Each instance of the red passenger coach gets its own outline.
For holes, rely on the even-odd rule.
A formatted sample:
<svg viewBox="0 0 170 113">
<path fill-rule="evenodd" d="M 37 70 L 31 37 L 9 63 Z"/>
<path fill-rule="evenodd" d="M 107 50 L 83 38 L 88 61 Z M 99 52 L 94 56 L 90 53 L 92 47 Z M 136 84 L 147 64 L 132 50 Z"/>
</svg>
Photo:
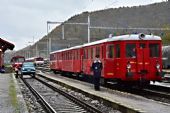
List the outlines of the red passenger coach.
<svg viewBox="0 0 170 113">
<path fill-rule="evenodd" d="M 51 70 L 56 71 L 60 71 L 69 73 L 73 73 L 79 75 L 84 75 L 84 77 L 88 77 L 92 76 L 92 73 L 90 69 L 93 61 L 95 57 L 95 55 L 100 55 L 100 58 L 103 64 L 102 77 L 103 78 L 105 82 L 111 80 L 128 83 L 139 83 L 143 82 L 145 83 L 149 83 L 149 81 L 160 81 L 162 77 L 161 78 L 162 66 L 162 52 L 161 47 L 162 49 L 161 39 L 159 36 L 140 34 L 129 34 L 131 35 L 114 36 L 114 37 L 101 40 L 89 43 L 79 46 L 74 47 L 53 52 L 50 55 L 50 66 Z"/>
<path fill-rule="evenodd" d="M 37 66 L 40 66 L 44 64 L 44 58 L 42 57 L 34 57 L 26 59 L 26 62 L 35 62 L 33 63 Z"/>
</svg>

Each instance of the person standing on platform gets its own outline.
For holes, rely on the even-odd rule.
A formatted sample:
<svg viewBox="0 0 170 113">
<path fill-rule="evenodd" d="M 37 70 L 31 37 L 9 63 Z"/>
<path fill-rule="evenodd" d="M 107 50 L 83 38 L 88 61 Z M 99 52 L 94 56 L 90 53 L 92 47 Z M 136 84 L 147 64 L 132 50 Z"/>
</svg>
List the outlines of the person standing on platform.
<svg viewBox="0 0 170 113">
<path fill-rule="evenodd" d="M 93 73 L 94 78 L 93 76 L 94 79 L 93 82 L 94 80 L 94 86 L 95 90 L 99 91 L 100 89 L 100 83 L 101 73 L 103 66 L 101 60 L 98 58 L 101 56 L 97 55 L 96 55 L 95 59 L 92 64 L 92 68 L 91 66 Z"/>
</svg>

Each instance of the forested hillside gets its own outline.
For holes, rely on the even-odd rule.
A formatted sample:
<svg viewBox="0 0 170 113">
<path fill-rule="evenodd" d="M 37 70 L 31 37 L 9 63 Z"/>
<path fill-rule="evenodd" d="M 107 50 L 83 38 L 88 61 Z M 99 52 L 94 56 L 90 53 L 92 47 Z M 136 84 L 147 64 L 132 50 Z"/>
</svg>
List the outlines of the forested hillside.
<svg viewBox="0 0 170 113">
<path fill-rule="evenodd" d="M 144 6 L 126 7 L 114 8 L 91 12 L 84 12 L 81 14 L 76 15 L 65 21 L 64 28 L 64 40 L 62 37 L 62 26 L 57 26 L 54 30 L 50 32 L 48 36 L 44 36 L 39 42 L 44 41 L 49 39 L 47 38 L 52 38 L 52 51 L 58 50 L 59 49 L 68 47 L 78 45 L 85 43 L 87 43 L 87 38 L 88 34 L 87 29 L 87 25 L 69 25 L 65 23 L 68 23 L 72 22 L 81 23 L 86 23 L 88 20 L 88 14 L 90 17 L 90 24 L 92 27 L 95 26 L 111 27 L 120 28 L 125 28 L 123 29 L 106 30 L 102 29 L 90 29 L 90 33 L 91 41 L 99 40 L 104 38 L 108 38 L 109 34 L 118 35 L 130 33 L 143 33 L 150 34 L 150 33 L 161 36 L 163 40 L 163 44 L 166 45 L 170 44 L 170 31 L 168 30 L 150 30 L 146 28 L 169 28 L 170 28 L 170 4 L 169 0 L 168 2 L 157 3 Z M 41 47 L 38 47 L 43 49 L 46 48 L 46 45 L 41 45 Z M 144 28 L 146 29 L 128 29 L 130 28 Z"/>
</svg>

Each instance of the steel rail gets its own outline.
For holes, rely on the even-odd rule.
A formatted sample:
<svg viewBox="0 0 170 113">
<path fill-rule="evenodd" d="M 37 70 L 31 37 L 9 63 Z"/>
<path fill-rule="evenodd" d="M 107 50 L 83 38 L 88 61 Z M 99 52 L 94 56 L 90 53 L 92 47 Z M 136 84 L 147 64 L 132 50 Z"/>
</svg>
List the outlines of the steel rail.
<svg viewBox="0 0 170 113">
<path fill-rule="evenodd" d="M 170 87 L 167 87 L 155 85 L 150 85 L 146 88 L 142 89 L 135 89 L 136 92 L 141 92 L 141 90 L 143 94 L 156 95 L 154 96 L 163 97 L 169 99 L 170 99 Z M 119 89 L 117 90 L 123 90 L 121 89 L 117 88 Z M 43 69 L 43 71 L 47 71 L 45 70 Z M 132 93 L 134 92 L 129 91 Z M 104 87 L 106 87 L 105 85 Z M 128 90 L 127 92 L 129 92 Z"/>
<path fill-rule="evenodd" d="M 146 92 L 146 93 L 153 94 L 157 96 L 162 97 L 169 99 L 170 99 L 170 88 L 169 87 L 161 86 L 154 85 L 150 85 L 146 88 L 142 90 Z"/>
<path fill-rule="evenodd" d="M 44 107 L 45 111 L 47 111 L 49 113 L 58 113 L 47 103 L 49 102 L 46 102 L 44 98 L 32 87 L 31 86 L 30 84 L 29 86 L 29 82 L 28 84 L 24 78 L 21 78 L 26 85 L 35 96 L 37 99 L 39 103 L 40 101 L 40 104 Z"/>
<path fill-rule="evenodd" d="M 40 82 L 44 84 L 49 87 L 55 91 L 56 91 L 64 96 L 77 104 L 81 106 L 91 113 L 101 113 L 103 112 L 94 107 L 84 102 L 79 99 L 78 99 L 75 97 L 67 93 L 66 93 L 63 91 L 51 85 L 36 77 L 35 79 L 36 79 Z"/>
<path fill-rule="evenodd" d="M 149 89 L 143 89 L 142 91 L 146 93 L 146 94 L 155 95 L 162 98 L 162 97 L 165 98 L 170 99 L 170 94 L 163 92 L 161 92 Z"/>
<path fill-rule="evenodd" d="M 167 87 L 159 85 L 150 85 L 146 88 L 148 89 L 152 89 L 158 91 L 170 93 L 170 87 Z"/>
</svg>

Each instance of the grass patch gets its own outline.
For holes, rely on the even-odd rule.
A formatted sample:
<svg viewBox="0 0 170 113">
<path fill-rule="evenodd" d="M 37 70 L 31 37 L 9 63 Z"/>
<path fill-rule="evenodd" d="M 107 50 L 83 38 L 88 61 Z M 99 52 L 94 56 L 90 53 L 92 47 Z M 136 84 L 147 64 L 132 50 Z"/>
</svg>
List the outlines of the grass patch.
<svg viewBox="0 0 170 113">
<path fill-rule="evenodd" d="M 13 79 L 11 79 L 9 89 L 9 94 L 12 105 L 15 109 L 15 113 L 19 113 L 19 107 L 17 99 L 16 89 L 14 83 Z M 12 76 L 11 75 L 11 77 L 12 77 Z"/>
</svg>

